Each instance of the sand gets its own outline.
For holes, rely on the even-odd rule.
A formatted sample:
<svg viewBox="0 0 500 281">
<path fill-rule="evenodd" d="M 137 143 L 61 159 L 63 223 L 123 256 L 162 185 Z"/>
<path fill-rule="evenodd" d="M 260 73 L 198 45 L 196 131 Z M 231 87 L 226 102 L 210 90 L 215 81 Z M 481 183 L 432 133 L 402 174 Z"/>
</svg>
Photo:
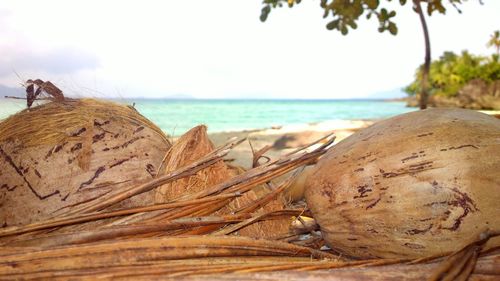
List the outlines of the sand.
<svg viewBox="0 0 500 281">
<path fill-rule="evenodd" d="M 347 137 L 360 129 L 370 126 L 376 120 L 336 120 L 310 124 L 292 125 L 260 130 L 213 133 L 208 136 L 216 146 L 220 146 L 232 137 L 245 138 L 249 139 L 233 149 L 226 158 L 231 164 L 251 169 L 253 156 L 250 142 L 255 150 L 259 150 L 266 146 L 271 146 L 271 148 L 265 155 L 273 159 L 278 157 L 301 146 L 308 144 L 330 133 L 335 133 L 337 142 Z"/>
</svg>

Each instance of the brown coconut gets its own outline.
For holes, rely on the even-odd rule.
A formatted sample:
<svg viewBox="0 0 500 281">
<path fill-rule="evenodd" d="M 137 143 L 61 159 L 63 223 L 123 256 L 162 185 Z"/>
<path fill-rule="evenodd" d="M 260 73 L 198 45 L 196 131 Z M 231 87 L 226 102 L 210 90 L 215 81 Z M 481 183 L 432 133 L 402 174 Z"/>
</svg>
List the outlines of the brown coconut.
<svg viewBox="0 0 500 281">
<path fill-rule="evenodd" d="M 191 176 L 164 185 L 156 189 L 155 200 L 156 203 L 162 203 L 174 200 L 187 195 L 196 193 L 224 182 L 243 172 L 243 170 L 227 165 L 221 160 Z M 214 150 L 214 146 L 207 134 L 207 129 L 205 125 L 201 125 L 193 128 L 178 139 L 172 146 L 166 156 L 162 166 L 167 173 L 196 161 Z M 211 208 L 206 210 L 205 215 L 214 214 L 222 215 L 232 213 L 237 211 L 241 208 L 245 207 L 271 192 L 271 190 L 263 186 L 259 186 L 247 192 L 240 197 L 233 199 L 225 200 L 222 205 L 214 204 Z M 242 236 L 247 236 L 259 238 L 263 238 L 277 236 L 288 232 L 288 226 L 291 220 L 283 220 L 267 221 L 255 223 L 240 230 L 238 234 Z M 256 213 L 268 211 L 280 210 L 284 209 L 284 205 L 281 199 L 275 199 L 268 203 L 264 207 L 252 211 Z"/>
<path fill-rule="evenodd" d="M 4 120 L 0 125 L 0 223 L 5 226 L 31 223 L 53 216 L 55 211 L 67 206 L 74 206 L 98 197 L 106 193 L 142 182 L 155 177 L 161 162 L 170 145 L 169 141 L 159 128 L 137 112 L 134 108 L 110 102 L 87 99 L 76 100 L 66 99 L 65 101 L 51 102 L 29 109 L 24 110 Z M 150 192 L 126 200 L 114 207 L 128 207 L 150 204 L 155 200 Z"/>
<path fill-rule="evenodd" d="M 324 238 L 330 246 L 348 255 L 363 258 L 383 257 L 388 258 L 408 257 L 412 258 L 445 253 L 456 250 L 477 239 L 482 232 L 500 229 L 500 121 L 485 114 L 463 109 L 430 109 L 400 115 L 380 122 L 349 137 L 335 146 L 321 159 L 308 179 L 305 196 L 309 207 L 321 228 Z"/>
<path fill-rule="evenodd" d="M 223 161 L 219 161 L 191 176 L 163 185 L 156 189 L 155 198 L 155 203 L 161 203 L 168 202 L 189 194 L 193 194 L 212 186 L 223 182 L 231 178 L 234 174 L 226 165 Z M 171 172 L 188 165 L 200 159 L 214 150 L 214 146 L 208 137 L 207 133 L 207 129 L 205 125 L 200 125 L 193 128 L 180 137 L 171 147 L 166 156 L 162 165 L 162 169 L 167 173 Z"/>
</svg>

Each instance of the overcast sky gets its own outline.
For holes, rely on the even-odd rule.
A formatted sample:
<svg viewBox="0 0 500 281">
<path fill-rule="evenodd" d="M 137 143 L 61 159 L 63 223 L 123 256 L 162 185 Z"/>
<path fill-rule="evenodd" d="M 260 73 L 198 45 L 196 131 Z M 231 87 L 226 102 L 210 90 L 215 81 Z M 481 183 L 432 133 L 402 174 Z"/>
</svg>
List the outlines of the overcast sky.
<svg viewBox="0 0 500 281">
<path fill-rule="evenodd" d="M 417 66 L 423 62 L 424 52 L 423 36 L 418 18 L 409 5 L 401 7 L 395 3 L 391 4 L 398 12 L 396 19 L 399 29 L 398 36 L 378 33 L 376 20 L 361 20 L 358 29 L 345 36 L 325 28 L 327 20 L 323 19 L 318 0 L 306 0 L 292 9 L 285 8 L 273 10 L 267 22 L 259 22 L 261 0 L 199 0 L 123 1 L 99 0 L 45 1 L 1 0 L 0 5 L 0 84 L 17 87 L 22 79 L 39 78 L 52 81 L 73 96 L 116 97 L 159 97 L 182 95 L 203 98 L 354 98 L 367 97 L 375 93 L 394 90 L 411 82 Z M 500 0 L 483 0 L 484 6 L 476 0 L 471 0 L 460 6 L 462 15 L 448 5 L 447 15 L 434 14 L 429 20 L 433 57 L 437 58 L 444 50 L 459 52 L 465 48 L 475 54 L 490 55 L 494 50 L 486 48 L 486 43 L 494 30 L 500 29 Z"/>
</svg>

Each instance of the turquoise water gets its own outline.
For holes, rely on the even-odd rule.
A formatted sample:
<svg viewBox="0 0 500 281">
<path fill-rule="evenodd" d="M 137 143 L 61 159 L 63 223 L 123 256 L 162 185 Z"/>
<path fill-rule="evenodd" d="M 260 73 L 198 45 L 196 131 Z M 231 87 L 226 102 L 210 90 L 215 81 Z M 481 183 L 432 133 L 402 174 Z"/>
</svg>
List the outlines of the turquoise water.
<svg viewBox="0 0 500 281">
<path fill-rule="evenodd" d="M 201 124 L 206 124 L 210 132 L 234 131 L 267 128 L 274 126 L 310 123 L 332 120 L 371 119 L 385 118 L 413 110 L 415 109 L 405 107 L 405 102 L 390 102 L 367 100 L 120 100 L 119 102 L 130 104 L 135 103 L 135 108 L 151 120 L 167 133 L 171 135 L 180 135 L 196 125 Z M 0 100 L 0 119 L 24 108 L 24 101 L 10 100 Z"/>
</svg>

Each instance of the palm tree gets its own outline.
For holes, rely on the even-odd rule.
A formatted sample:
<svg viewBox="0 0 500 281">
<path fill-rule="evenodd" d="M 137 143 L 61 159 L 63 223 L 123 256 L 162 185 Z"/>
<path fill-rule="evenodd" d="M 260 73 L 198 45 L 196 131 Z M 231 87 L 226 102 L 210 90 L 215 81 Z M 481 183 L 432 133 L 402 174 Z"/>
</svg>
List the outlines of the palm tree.
<svg viewBox="0 0 500 281">
<path fill-rule="evenodd" d="M 424 14 L 422 10 L 421 4 L 422 0 L 413 0 L 414 7 L 414 11 L 419 15 L 419 17 L 424 35 L 425 43 L 425 57 L 422 72 L 421 91 L 419 101 L 419 105 L 420 109 L 426 109 L 429 95 L 428 90 L 430 66 L 431 62 L 431 51 L 429 34 Z"/>
<path fill-rule="evenodd" d="M 497 56 L 500 55 L 500 31 L 496 30 L 491 36 L 490 39 L 487 44 L 488 47 L 492 47 L 496 48 L 496 54 Z"/>
</svg>

